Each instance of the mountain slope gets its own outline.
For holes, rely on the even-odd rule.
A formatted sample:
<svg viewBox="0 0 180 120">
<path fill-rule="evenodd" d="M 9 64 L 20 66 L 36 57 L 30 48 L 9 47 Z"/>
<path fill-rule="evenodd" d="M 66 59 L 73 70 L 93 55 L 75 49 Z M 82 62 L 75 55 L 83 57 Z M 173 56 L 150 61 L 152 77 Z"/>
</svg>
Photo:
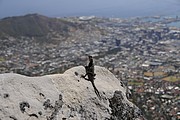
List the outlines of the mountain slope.
<svg viewBox="0 0 180 120">
<path fill-rule="evenodd" d="M 70 22 L 65 21 L 61 19 L 51 18 L 44 16 L 36 14 L 27 14 L 29 15 L 15 17 L 11 17 L 5 18 L 1 20 L 0 21 L 0 36 L 5 36 L 9 35 L 15 37 L 23 36 L 30 37 L 41 37 L 45 36 L 50 32 L 54 31 L 58 32 L 63 35 L 67 35 L 70 29 L 75 29 L 79 27 L 79 26 Z"/>
<path fill-rule="evenodd" d="M 114 75 L 104 68 L 96 66 L 95 69 L 96 74 L 95 85 L 97 88 L 101 97 L 98 97 L 90 81 L 87 81 L 80 77 L 81 74 L 85 74 L 85 70 L 82 66 L 78 66 L 68 70 L 63 74 L 58 74 L 50 75 L 39 77 L 28 77 L 16 74 L 11 73 L 5 74 L 0 74 L 0 115 L 2 120 L 10 120 L 15 119 L 22 120 L 26 119 L 51 120 L 57 119 L 59 120 L 63 119 L 74 120 L 119 120 L 123 119 L 124 120 L 135 119 L 139 120 L 143 118 L 140 111 L 133 103 L 129 102 L 126 96 L 126 91 L 125 89 L 118 79 L 116 79 Z"/>
</svg>

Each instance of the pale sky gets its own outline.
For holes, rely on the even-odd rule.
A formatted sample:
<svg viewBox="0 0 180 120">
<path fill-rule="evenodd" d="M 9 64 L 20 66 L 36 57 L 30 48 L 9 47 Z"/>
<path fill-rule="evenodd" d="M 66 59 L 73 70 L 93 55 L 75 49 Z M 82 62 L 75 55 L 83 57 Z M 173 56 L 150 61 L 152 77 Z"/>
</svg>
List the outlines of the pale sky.
<svg viewBox="0 0 180 120">
<path fill-rule="evenodd" d="M 74 16 L 89 15 L 106 16 L 117 15 L 121 17 L 126 16 L 124 15 L 134 16 L 150 14 L 162 14 L 166 14 L 165 11 L 169 14 L 175 13 L 176 11 L 180 12 L 180 0 L 0 0 L 0 18 L 11 16 L 24 15 L 30 13 L 37 13 L 49 16 L 56 17 L 61 16 L 59 17 L 68 16 Z"/>
</svg>

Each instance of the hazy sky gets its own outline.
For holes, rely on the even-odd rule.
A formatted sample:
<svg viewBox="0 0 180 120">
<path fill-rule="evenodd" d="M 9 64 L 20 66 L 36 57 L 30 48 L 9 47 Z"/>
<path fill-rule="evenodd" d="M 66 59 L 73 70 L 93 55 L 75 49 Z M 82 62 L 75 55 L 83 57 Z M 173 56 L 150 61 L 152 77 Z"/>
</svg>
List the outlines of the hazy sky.
<svg viewBox="0 0 180 120">
<path fill-rule="evenodd" d="M 127 15 L 127 17 L 130 16 L 139 16 L 143 15 L 166 14 L 172 14 L 176 12 L 180 12 L 180 0 L 0 0 L 0 18 L 11 16 L 13 16 L 22 15 L 30 13 L 37 13 L 49 16 L 57 17 L 58 16 L 73 16 L 88 15 L 109 16 L 116 16 L 123 17 Z"/>
</svg>

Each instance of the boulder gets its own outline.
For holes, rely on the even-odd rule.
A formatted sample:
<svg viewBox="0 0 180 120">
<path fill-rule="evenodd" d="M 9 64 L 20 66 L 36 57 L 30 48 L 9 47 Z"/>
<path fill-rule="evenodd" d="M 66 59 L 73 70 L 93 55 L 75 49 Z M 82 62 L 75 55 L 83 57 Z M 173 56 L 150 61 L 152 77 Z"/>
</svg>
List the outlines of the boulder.
<svg viewBox="0 0 180 120">
<path fill-rule="evenodd" d="M 126 94 L 126 89 L 122 83 L 122 81 L 118 80 L 112 73 L 105 68 L 97 66 L 95 66 L 95 71 L 96 75 L 95 77 L 94 84 L 97 90 L 94 89 L 92 82 L 80 77 L 85 74 L 85 70 L 83 66 L 78 66 L 68 70 L 62 74 L 56 74 L 37 77 L 29 77 L 17 74 L 12 73 L 0 74 L 0 120 L 120 120 L 124 120 L 143 119 L 141 112 L 134 104 L 127 99 Z"/>
</svg>

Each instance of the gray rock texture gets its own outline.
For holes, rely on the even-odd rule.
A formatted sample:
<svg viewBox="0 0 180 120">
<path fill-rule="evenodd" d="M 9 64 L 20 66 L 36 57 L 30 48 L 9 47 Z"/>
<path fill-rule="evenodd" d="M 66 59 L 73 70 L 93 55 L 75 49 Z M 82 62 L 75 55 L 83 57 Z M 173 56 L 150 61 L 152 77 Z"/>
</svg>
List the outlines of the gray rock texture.
<svg viewBox="0 0 180 120">
<path fill-rule="evenodd" d="M 100 97 L 97 96 L 91 83 L 91 82 L 84 79 L 79 76 L 85 74 L 85 70 L 83 66 L 78 66 L 68 70 L 63 74 L 59 74 L 49 75 L 38 77 L 31 77 L 23 76 L 18 74 L 10 73 L 4 74 L 0 74 L 0 120 L 131 120 L 135 119 L 139 120 L 143 119 L 141 112 L 137 107 L 126 98 L 126 90 L 123 86 L 121 81 L 116 78 L 113 74 L 106 69 L 102 67 L 96 66 L 95 69 L 96 76 L 94 81 L 95 85 L 99 92 Z"/>
</svg>

